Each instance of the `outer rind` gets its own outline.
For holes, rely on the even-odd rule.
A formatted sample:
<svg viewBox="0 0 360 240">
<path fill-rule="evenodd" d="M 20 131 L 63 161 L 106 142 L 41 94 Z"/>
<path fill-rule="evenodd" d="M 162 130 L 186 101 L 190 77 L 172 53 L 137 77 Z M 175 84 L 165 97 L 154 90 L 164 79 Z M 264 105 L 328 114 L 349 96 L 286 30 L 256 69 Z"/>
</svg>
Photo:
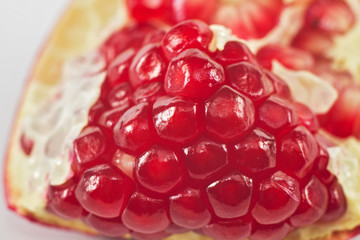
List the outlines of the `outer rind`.
<svg viewBox="0 0 360 240">
<path fill-rule="evenodd" d="M 5 169 L 5 188 L 7 201 L 9 208 L 17 212 L 30 220 L 39 222 L 47 225 L 83 231 L 87 233 L 96 234 L 94 230 L 88 227 L 79 220 L 73 221 L 65 220 L 47 212 L 43 204 L 36 208 L 29 209 L 23 204 L 19 200 L 22 194 L 20 184 L 22 183 L 21 178 L 17 173 L 18 163 L 26 160 L 26 156 L 21 151 L 18 143 L 18 139 L 20 132 L 20 121 L 31 111 L 30 104 L 35 104 L 48 96 L 52 92 L 48 90 L 56 88 L 60 76 L 62 63 L 68 59 L 82 53 L 95 48 L 108 34 L 116 26 L 118 27 L 125 23 L 117 22 L 116 15 L 126 14 L 125 8 L 121 5 L 125 2 L 120 0 L 107 0 L 106 2 L 99 0 L 74 0 L 65 13 L 49 40 L 47 45 L 41 54 L 33 73 L 28 82 L 20 110 L 17 116 L 12 133 Z M 185 233 L 187 234 L 173 235 L 166 240 L 178 240 L 182 239 L 193 240 L 209 240 L 210 238 L 194 233 Z M 325 239 L 342 240 L 348 239 L 357 234 L 360 230 L 354 230 L 347 232 L 337 233 Z M 36 83 L 46 87 L 32 87 Z M 295 239 L 290 236 L 289 239 Z"/>
</svg>

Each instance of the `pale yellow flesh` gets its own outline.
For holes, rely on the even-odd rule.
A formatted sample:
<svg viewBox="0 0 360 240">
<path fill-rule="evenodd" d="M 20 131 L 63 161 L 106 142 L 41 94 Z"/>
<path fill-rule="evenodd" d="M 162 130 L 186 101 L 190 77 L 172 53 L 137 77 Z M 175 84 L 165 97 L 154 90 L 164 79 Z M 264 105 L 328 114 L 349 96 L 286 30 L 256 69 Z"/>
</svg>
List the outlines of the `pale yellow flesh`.
<svg viewBox="0 0 360 240">
<path fill-rule="evenodd" d="M 23 103 L 17 117 L 8 154 L 8 160 L 6 168 L 7 194 L 9 206 L 13 208 L 21 215 L 28 216 L 48 224 L 83 231 L 89 233 L 97 233 L 79 221 L 67 221 L 45 211 L 45 201 L 37 201 L 37 199 L 29 199 L 24 193 L 25 186 L 22 172 L 27 170 L 20 168 L 27 159 L 21 150 L 18 141 L 21 129 L 21 119 L 32 114 L 37 104 L 48 97 L 52 89 L 56 88 L 61 75 L 61 67 L 64 61 L 77 55 L 96 48 L 111 31 L 126 24 L 127 16 L 123 0 L 75 0 L 66 12 L 50 39 L 39 60 L 29 81 L 29 86 L 24 95 Z M 360 198 L 360 189 L 355 189 L 351 186 L 343 185 L 347 196 L 349 206 L 346 215 L 337 222 L 326 224 L 319 224 L 294 231 L 287 239 L 307 240 L 312 239 L 324 239 L 332 236 L 334 231 L 350 230 L 360 224 L 360 208 L 357 203 Z M 352 139 L 345 142 L 341 142 L 355 158 L 360 163 L 360 145 L 358 141 Z M 209 238 L 192 233 L 169 236 L 168 240 L 204 240 Z M 360 182 L 360 174 L 351 181 Z M 357 42 L 360 42 L 360 38 L 357 34 L 354 38 L 358 38 Z M 352 70 L 357 67 L 351 66 Z M 339 235 L 338 239 L 343 239 Z"/>
</svg>

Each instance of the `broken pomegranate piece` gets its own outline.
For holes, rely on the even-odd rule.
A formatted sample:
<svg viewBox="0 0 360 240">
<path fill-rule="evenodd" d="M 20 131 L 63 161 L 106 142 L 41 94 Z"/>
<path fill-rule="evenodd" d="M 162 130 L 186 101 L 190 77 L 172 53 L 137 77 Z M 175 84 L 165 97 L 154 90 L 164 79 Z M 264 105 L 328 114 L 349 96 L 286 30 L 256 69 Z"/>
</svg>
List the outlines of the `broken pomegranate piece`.
<svg viewBox="0 0 360 240">
<path fill-rule="evenodd" d="M 105 68 L 94 74 L 83 74 L 77 78 L 64 75 L 63 84 L 56 96 L 39 108 L 39 117 L 24 124 L 18 142 L 24 155 L 28 157 L 31 173 L 27 177 L 29 189 L 39 195 L 45 195 L 45 212 L 60 221 L 73 221 L 85 229 L 107 237 L 159 240 L 175 234 L 181 239 L 209 237 L 215 240 L 256 240 L 307 239 L 318 239 L 339 230 L 331 225 L 342 221 L 354 206 L 346 180 L 347 173 L 338 173 L 350 168 L 354 157 L 342 148 L 342 142 L 324 131 L 343 137 L 360 134 L 360 127 L 358 87 L 347 75 L 332 69 L 331 60 L 305 40 L 319 44 L 326 40 L 331 47 L 336 37 L 346 33 L 354 24 L 353 15 L 341 18 L 351 11 L 346 3 L 340 0 L 315 0 L 305 3 L 259 0 L 230 1 L 146 0 L 126 0 L 127 5 L 134 21 L 112 32 L 95 52 Z M 286 41 L 274 40 L 270 35 L 276 32 L 284 13 L 294 6 L 299 7 L 302 19 Z M 333 90 L 335 104 L 327 103 L 327 110 L 317 111 L 316 106 L 308 105 L 307 99 L 321 99 L 323 95 L 314 96 L 313 90 L 322 84 Z M 317 235 L 312 228 L 330 225 L 328 232 Z M 342 83 L 334 78 L 333 71 L 344 77 Z M 232 29 L 233 36 L 225 27 L 211 25 L 207 23 L 221 24 Z M 321 80 L 327 73 L 333 77 Z"/>
<path fill-rule="evenodd" d="M 312 112 L 306 108 L 299 112 L 299 105 L 290 98 L 286 100 L 278 97 L 274 83 L 257 63 L 254 57 L 245 45 L 228 45 L 218 52 L 209 52 L 208 48 L 211 30 L 206 24 L 198 21 L 186 21 L 175 26 L 165 34 L 161 43 L 138 45 L 127 65 L 128 70 L 124 71 L 119 60 L 127 50 L 120 51 L 108 64 L 107 77 L 103 83 L 101 97 L 95 106 L 105 99 L 107 107 L 94 110 L 99 117 L 122 106 L 112 120 L 113 131 L 109 131 L 108 126 L 102 122 L 102 117 L 88 125 L 74 142 L 76 159 L 74 168 L 83 170 L 75 172 L 76 189 L 63 190 L 51 185 L 52 196 L 60 191 L 67 191 L 69 195 L 64 194 L 49 200 L 49 207 L 59 216 L 79 217 L 80 209 L 74 212 L 76 205 L 91 214 L 83 221 L 106 235 L 115 235 L 129 232 L 137 238 L 155 239 L 156 234 L 167 230 L 170 224 L 176 224 L 188 230 L 197 229 L 216 239 L 243 239 L 261 234 L 261 229 L 273 225 L 288 224 L 294 228 L 311 224 L 320 218 L 324 221 L 339 218 L 346 207 L 345 197 L 335 177 L 328 185 L 317 180 L 316 156 L 320 155 L 320 147 L 314 135 L 318 130 L 312 126 Z M 125 171 L 119 151 L 132 156 L 135 160 L 132 167 Z M 233 46 L 235 51 L 240 51 L 244 57 L 236 58 L 228 48 Z M 329 193 L 329 203 L 316 207 L 320 198 L 327 199 Z M 101 48 L 106 52 L 114 47 L 108 42 Z M 119 156 L 115 165 L 109 158 L 115 155 Z M 190 33 L 189 26 L 199 29 Z M 111 230 L 118 223 L 119 231 Z M 116 73 L 113 66 L 118 66 Z"/>
</svg>

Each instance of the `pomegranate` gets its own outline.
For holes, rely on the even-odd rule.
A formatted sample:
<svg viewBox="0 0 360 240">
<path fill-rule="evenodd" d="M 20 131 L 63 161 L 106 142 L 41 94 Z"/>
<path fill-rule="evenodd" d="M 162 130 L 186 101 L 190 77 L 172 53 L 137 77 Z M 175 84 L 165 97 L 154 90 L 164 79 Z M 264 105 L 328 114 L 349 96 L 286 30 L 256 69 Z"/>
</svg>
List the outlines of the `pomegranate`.
<svg viewBox="0 0 360 240">
<path fill-rule="evenodd" d="M 332 64 L 334 60 L 323 51 L 318 50 L 309 42 L 335 44 L 336 38 L 348 33 L 356 23 L 355 15 L 346 2 L 339 0 L 319 0 L 296 2 L 257 0 L 234 1 L 126 0 L 127 5 L 134 21 L 112 31 L 92 55 L 88 54 L 75 62 L 68 62 L 63 71 L 63 80 L 52 97 L 39 106 L 35 117 L 25 121 L 15 139 L 23 156 L 30 161 L 24 165 L 30 169 L 21 177 L 25 190 L 20 202 L 8 202 L 14 207 L 29 199 L 29 209 L 42 206 L 44 216 L 49 216 L 57 225 L 66 227 L 75 224 L 74 228 L 111 237 L 156 240 L 170 236 L 181 239 L 190 239 L 204 236 L 215 240 L 266 239 L 315 239 L 338 233 L 348 237 L 346 231 L 360 225 L 354 202 L 360 191 L 356 185 L 360 144 L 353 137 L 341 141 L 337 137 L 359 136 L 358 89 L 352 73 L 335 69 Z M 292 8 L 299 8 L 302 14 L 298 25 L 285 42 L 268 37 L 279 31 L 283 14 Z M 210 23 L 222 24 L 233 31 L 234 36 L 224 27 L 215 26 Z M 37 217 L 39 221 L 47 222 L 46 218 Z M 10 185 L 8 192 L 13 196 Z"/>
</svg>

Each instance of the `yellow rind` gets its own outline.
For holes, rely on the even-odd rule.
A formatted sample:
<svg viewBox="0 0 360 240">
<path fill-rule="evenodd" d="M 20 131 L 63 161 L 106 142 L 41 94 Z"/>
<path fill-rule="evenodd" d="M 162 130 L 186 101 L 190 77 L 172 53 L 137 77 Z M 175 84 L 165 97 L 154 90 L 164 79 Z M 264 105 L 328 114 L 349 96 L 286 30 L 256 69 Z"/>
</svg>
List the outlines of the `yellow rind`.
<svg viewBox="0 0 360 240">
<path fill-rule="evenodd" d="M 62 219 L 46 211 L 45 207 L 46 201 L 29 204 L 32 200 L 27 198 L 22 190 L 25 186 L 22 171 L 21 167 L 26 160 L 26 156 L 22 153 L 18 141 L 21 130 L 21 120 L 34 113 L 33 107 L 50 96 L 60 80 L 62 66 L 65 61 L 87 51 L 94 49 L 114 28 L 119 28 L 127 22 L 121 19 L 127 19 L 127 14 L 124 6 L 124 1 L 118 0 L 74 0 L 51 36 L 46 47 L 42 53 L 31 77 L 15 125 L 9 150 L 5 176 L 8 205 L 20 214 L 31 219 L 50 225 L 72 229 L 93 234 L 97 233 L 79 220 L 72 221 Z M 345 187 L 349 208 L 344 217 L 334 223 L 322 224 L 316 224 L 295 231 L 286 238 L 287 240 L 335 239 L 334 232 L 350 230 L 360 225 L 360 208 L 357 203 L 358 198 Z M 352 139 L 339 143 L 353 155 L 359 164 L 360 154 L 360 145 L 357 140 Z M 169 236 L 166 240 L 209 240 L 211 239 L 192 232 Z M 339 240 L 348 238 L 347 234 L 337 234 L 335 238 Z M 345 36 L 342 40 L 344 44 L 339 43 L 338 46 L 352 44 L 347 41 Z M 346 62 L 349 56 L 343 55 L 340 62 Z M 354 69 L 350 66 L 345 66 L 346 69 Z M 360 173 L 358 179 L 354 180 L 360 183 Z M 353 33 L 359 38 L 360 33 Z M 356 189 L 357 194 L 360 194 L 360 190 Z"/>
<path fill-rule="evenodd" d="M 346 0 L 351 7 L 355 14 L 356 18 L 356 24 L 346 34 L 336 37 L 334 42 L 334 46 L 330 49 L 329 53 L 329 57 L 334 60 L 334 67 L 340 70 L 345 70 L 350 72 L 354 77 L 357 83 L 360 83 L 360 49 L 359 45 L 360 41 L 360 0 Z"/>
<path fill-rule="evenodd" d="M 24 176 L 24 164 L 28 160 L 21 150 L 18 141 L 20 135 L 22 120 L 34 114 L 35 107 L 41 102 L 49 97 L 60 82 L 61 76 L 62 66 L 65 61 L 85 52 L 95 49 L 114 28 L 123 26 L 127 17 L 127 13 L 124 6 L 124 1 L 114 0 L 106 0 L 106 2 L 99 0 L 74 0 L 69 7 L 48 40 L 48 43 L 42 52 L 36 65 L 33 73 L 28 82 L 28 86 L 25 91 L 23 100 L 14 125 L 7 157 L 7 163 L 5 169 L 5 180 L 6 196 L 9 207 L 25 217 L 47 224 L 66 228 L 79 230 L 88 233 L 97 233 L 79 220 L 71 221 L 62 219 L 52 214 L 48 213 L 45 209 L 45 201 L 38 201 L 38 199 L 29 199 L 24 190 L 27 186 Z"/>
</svg>

